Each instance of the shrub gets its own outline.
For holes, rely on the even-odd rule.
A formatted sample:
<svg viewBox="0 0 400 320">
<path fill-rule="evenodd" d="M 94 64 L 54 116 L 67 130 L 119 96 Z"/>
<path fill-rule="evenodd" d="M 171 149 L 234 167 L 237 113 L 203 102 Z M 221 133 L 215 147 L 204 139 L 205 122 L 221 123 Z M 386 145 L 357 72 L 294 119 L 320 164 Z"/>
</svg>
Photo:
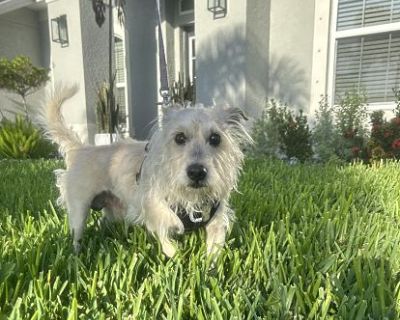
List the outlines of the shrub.
<svg viewBox="0 0 400 320">
<path fill-rule="evenodd" d="M 288 159 L 295 158 L 303 162 L 312 156 L 311 140 L 311 132 L 307 123 L 307 119 L 301 110 L 297 115 L 286 105 L 279 104 L 274 100 L 269 100 L 260 118 L 254 123 L 252 136 L 255 142 L 253 152 L 256 155 L 261 155 L 282 158 L 282 155 Z"/>
<path fill-rule="evenodd" d="M 337 153 L 340 158 L 347 161 L 350 161 L 354 159 L 367 158 L 366 147 L 367 134 L 366 125 L 367 121 L 366 102 L 366 98 L 365 94 L 360 94 L 356 92 L 346 92 L 340 100 L 339 105 L 335 108 L 336 124 L 339 137 L 337 144 Z"/>
<path fill-rule="evenodd" d="M 16 56 L 12 61 L 5 58 L 0 58 L 0 88 L 10 91 L 17 94 L 21 97 L 25 111 L 26 116 L 28 117 L 28 112 L 27 108 L 26 97 L 38 89 L 47 82 L 49 78 L 48 74 L 49 70 L 34 66 L 29 58 L 25 56 Z"/>
<path fill-rule="evenodd" d="M 383 118 L 383 111 L 377 111 L 371 114 L 371 120 L 372 126 L 370 139 L 368 143 L 368 148 L 370 156 L 374 160 L 383 159 L 387 158 L 391 158 L 400 159 L 400 116 L 398 115 L 388 121 Z"/>
<path fill-rule="evenodd" d="M 312 137 L 314 149 L 316 155 L 321 162 L 326 162 L 330 160 L 337 159 L 336 148 L 337 150 L 337 143 L 339 139 L 338 130 L 337 132 L 336 127 L 334 109 L 328 104 L 326 96 L 319 101 L 319 108 L 315 114 L 315 118 L 316 122 L 313 131 Z"/>
<path fill-rule="evenodd" d="M 20 116 L 17 116 L 14 122 L 6 119 L 3 119 L 0 125 L 0 157 L 5 158 L 20 159 L 48 158 L 55 154 L 56 154 L 56 147 L 48 141 L 44 139 L 39 129 L 34 126 L 32 122 Z"/>
<path fill-rule="evenodd" d="M 288 159 L 295 158 L 303 162 L 311 157 L 313 153 L 311 143 L 311 137 L 312 135 L 307 122 L 307 117 L 303 113 L 301 109 L 296 116 L 290 109 L 286 108 L 285 112 L 283 113 L 284 119 L 283 125 L 279 129 L 280 135 L 282 139 L 282 150 L 286 155 Z"/>
<path fill-rule="evenodd" d="M 267 101 L 267 104 L 260 117 L 254 122 L 252 134 L 254 141 L 253 149 L 252 150 L 254 155 L 259 156 L 274 157 L 280 157 L 281 139 L 279 131 L 279 127 L 282 125 L 283 119 L 280 112 L 276 101 L 272 99 L 272 100 Z"/>
</svg>

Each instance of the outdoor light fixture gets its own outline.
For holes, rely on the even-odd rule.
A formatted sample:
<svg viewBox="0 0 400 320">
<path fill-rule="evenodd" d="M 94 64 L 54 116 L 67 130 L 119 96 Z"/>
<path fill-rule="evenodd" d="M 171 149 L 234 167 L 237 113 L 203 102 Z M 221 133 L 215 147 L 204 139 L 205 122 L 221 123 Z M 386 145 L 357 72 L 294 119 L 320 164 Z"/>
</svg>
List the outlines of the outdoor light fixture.
<svg viewBox="0 0 400 320">
<path fill-rule="evenodd" d="M 58 17 L 57 18 L 51 19 L 51 23 L 52 41 L 61 44 L 61 47 L 65 47 L 69 45 L 68 32 L 66 15 L 62 15 Z"/>
<path fill-rule="evenodd" d="M 208 2 L 208 10 L 214 13 L 214 19 L 226 17 L 227 5 L 226 5 L 227 0 L 207 0 Z"/>
</svg>

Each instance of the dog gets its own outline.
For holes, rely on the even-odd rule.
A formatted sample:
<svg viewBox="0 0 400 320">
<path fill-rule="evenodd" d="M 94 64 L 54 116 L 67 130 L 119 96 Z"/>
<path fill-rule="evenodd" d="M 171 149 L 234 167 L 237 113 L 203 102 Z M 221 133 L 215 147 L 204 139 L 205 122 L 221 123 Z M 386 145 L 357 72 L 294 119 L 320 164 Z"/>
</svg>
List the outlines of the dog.
<svg viewBox="0 0 400 320">
<path fill-rule="evenodd" d="M 59 146 L 59 150 L 65 159 L 66 170 L 56 170 L 57 182 L 60 193 L 58 203 L 66 208 L 75 251 L 79 253 L 80 243 L 90 209 L 102 210 L 106 218 L 112 220 L 124 220 L 130 223 L 144 225 L 148 231 L 159 239 L 162 250 L 167 257 L 173 257 L 176 252 L 175 243 L 171 240 L 172 236 L 200 226 L 206 229 L 207 254 L 216 254 L 225 242 L 226 234 L 234 219 L 234 214 L 228 203 L 231 192 L 236 188 L 244 157 L 242 147 L 252 141 L 244 124 L 248 117 L 239 108 L 223 106 L 205 107 L 199 106 L 183 108 L 178 106 L 172 106 L 164 111 L 163 119 L 155 127 L 149 141 L 137 141 L 129 138 L 106 146 L 95 146 L 82 143 L 77 134 L 67 127 L 63 117 L 61 108 L 64 102 L 75 94 L 77 87 L 57 89 L 44 105 L 38 121 L 44 129 L 47 137 Z"/>
</svg>

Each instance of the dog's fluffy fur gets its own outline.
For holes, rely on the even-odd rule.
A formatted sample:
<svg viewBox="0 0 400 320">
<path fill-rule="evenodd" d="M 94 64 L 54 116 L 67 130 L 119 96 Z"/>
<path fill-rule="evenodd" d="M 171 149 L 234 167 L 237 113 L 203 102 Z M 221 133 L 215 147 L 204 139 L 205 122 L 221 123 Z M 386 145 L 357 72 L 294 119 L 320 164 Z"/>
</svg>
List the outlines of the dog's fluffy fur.
<svg viewBox="0 0 400 320">
<path fill-rule="evenodd" d="M 57 90 L 43 108 L 40 122 L 50 139 L 57 143 L 66 161 L 66 170 L 57 170 L 57 184 L 60 190 L 59 203 L 65 205 L 69 216 L 69 223 L 73 236 L 74 249 L 79 250 L 80 242 L 90 207 L 94 205 L 102 208 L 107 218 L 114 219 L 124 219 L 131 223 L 142 224 L 160 240 L 163 252 L 171 258 L 176 250 L 169 237 L 174 233 L 184 233 L 184 226 L 173 208 L 184 208 L 189 215 L 202 210 L 205 220 L 213 203 L 219 202 L 220 204 L 215 214 L 206 227 L 208 253 L 214 253 L 225 243 L 225 236 L 233 217 L 233 213 L 228 206 L 229 193 L 235 188 L 244 155 L 241 149 L 241 144 L 250 143 L 251 139 L 242 123 L 245 117 L 241 109 L 228 107 L 197 107 L 181 108 L 173 107 L 166 111 L 161 124 L 156 127 L 149 142 L 141 142 L 129 139 L 105 146 L 95 146 L 83 144 L 77 135 L 66 126 L 61 111 L 62 103 L 76 92 L 76 88 Z M 199 165 L 207 172 L 205 179 L 195 182 L 189 177 L 188 167 L 194 164 Z M 212 144 L 210 138 L 214 133 L 220 138 L 220 142 Z M 183 141 L 177 142 L 177 134 Z"/>
</svg>

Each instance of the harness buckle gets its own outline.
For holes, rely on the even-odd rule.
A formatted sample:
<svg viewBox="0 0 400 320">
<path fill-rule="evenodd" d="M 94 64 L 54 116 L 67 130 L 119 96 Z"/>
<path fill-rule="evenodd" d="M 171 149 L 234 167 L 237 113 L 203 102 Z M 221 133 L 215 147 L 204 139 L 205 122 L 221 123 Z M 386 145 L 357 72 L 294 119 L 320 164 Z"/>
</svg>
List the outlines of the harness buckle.
<svg viewBox="0 0 400 320">
<path fill-rule="evenodd" d="M 199 223 L 203 221 L 203 217 L 201 214 L 200 217 L 195 217 L 194 215 L 194 211 L 193 213 L 192 211 L 188 213 L 189 218 L 192 223 Z"/>
</svg>

